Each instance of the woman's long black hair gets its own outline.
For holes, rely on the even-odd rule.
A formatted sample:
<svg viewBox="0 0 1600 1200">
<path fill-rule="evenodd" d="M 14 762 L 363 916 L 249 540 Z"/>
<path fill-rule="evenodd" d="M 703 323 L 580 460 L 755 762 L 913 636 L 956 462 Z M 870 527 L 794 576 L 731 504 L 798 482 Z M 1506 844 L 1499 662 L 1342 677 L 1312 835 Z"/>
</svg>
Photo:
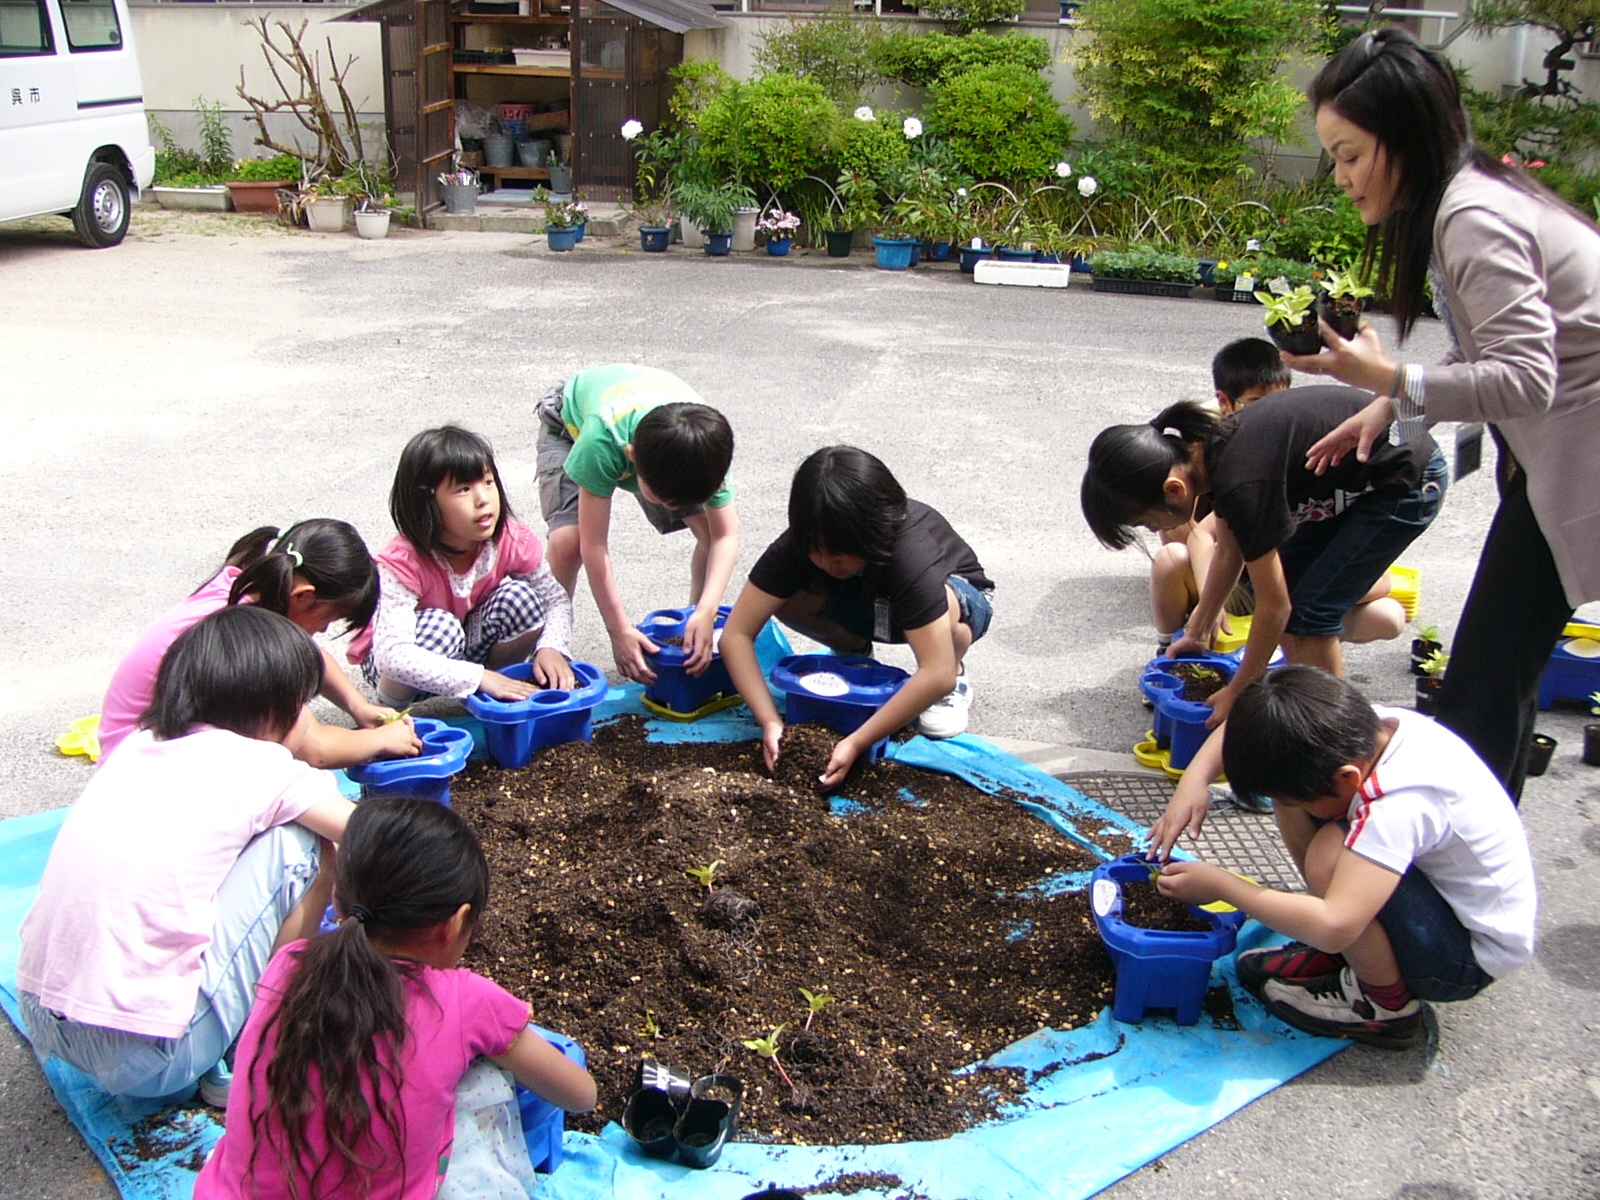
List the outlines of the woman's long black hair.
<svg viewBox="0 0 1600 1200">
<path fill-rule="evenodd" d="M 237 604 L 243 596 L 254 595 L 256 604 L 286 616 L 296 573 L 313 585 L 317 600 L 337 605 L 340 615 L 351 627 L 361 628 L 371 623 L 378 597 L 377 569 L 360 534 L 347 522 L 331 519 L 304 520 L 282 531 L 270 526 L 258 527 L 240 538 L 230 550 L 225 564 L 241 570 L 230 590 L 229 604 Z"/>
<path fill-rule="evenodd" d="M 1148 423 L 1117 425 L 1103 430 L 1092 443 L 1080 490 L 1081 506 L 1090 528 L 1100 542 L 1111 549 L 1124 549 L 1138 540 L 1136 520 L 1143 515 L 1167 506 L 1163 488 L 1172 468 L 1189 463 L 1191 445 L 1206 447 L 1217 440 L 1223 428 L 1217 416 L 1190 400 L 1170 405 Z"/>
<path fill-rule="evenodd" d="M 381 1157 L 371 1135 L 376 1120 L 402 1152 L 399 1169 L 404 1172 L 405 1116 L 394 1102 L 399 1092 L 401 1051 L 408 1036 L 404 976 L 420 973 L 419 964 L 395 959 L 373 947 L 370 938 L 395 939 L 445 923 L 467 904 L 475 921 L 486 909 L 489 881 L 487 863 L 475 834 L 453 810 L 430 800 L 370 799 L 356 807 L 339 845 L 334 903 L 341 920 L 337 929 L 296 951 L 299 961 L 277 1008 L 262 1030 L 263 1045 L 275 1030 L 276 1044 L 264 1073 L 266 1088 L 250 1095 L 248 1119 L 260 1133 L 252 1152 L 251 1173 L 258 1171 L 255 1157 L 269 1141 L 292 1196 L 363 1195 L 377 1172 L 395 1172 L 396 1164 Z M 318 1124 L 327 1148 L 320 1158 L 312 1152 L 308 1130 Z M 313 1066 L 321 1088 L 307 1087 Z"/>
</svg>

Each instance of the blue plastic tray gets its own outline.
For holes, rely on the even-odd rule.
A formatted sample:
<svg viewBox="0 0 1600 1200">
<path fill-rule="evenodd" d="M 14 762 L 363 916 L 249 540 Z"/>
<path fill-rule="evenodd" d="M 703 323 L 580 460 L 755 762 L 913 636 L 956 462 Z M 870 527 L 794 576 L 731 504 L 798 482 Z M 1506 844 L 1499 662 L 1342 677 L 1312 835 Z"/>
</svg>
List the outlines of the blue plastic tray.
<svg viewBox="0 0 1600 1200">
<path fill-rule="evenodd" d="M 1113 960 L 1117 980 L 1112 1015 L 1119 1021 L 1138 1023 L 1149 1009 L 1172 1009 L 1178 1025 L 1193 1025 L 1198 1021 L 1203 1005 L 1213 961 L 1233 951 L 1245 915 L 1235 909 L 1220 913 L 1190 906 L 1190 912 L 1212 924 L 1211 932 L 1157 931 L 1129 925 L 1122 918 L 1122 883 L 1151 880 L 1151 863 L 1136 853 L 1102 864 L 1094 870 L 1091 883 L 1091 904 L 1097 928 Z"/>
<path fill-rule="evenodd" d="M 865 657 L 812 654 L 786 656 L 775 665 L 771 677 L 773 685 L 784 694 L 786 720 L 793 724 L 816 720 L 844 735 L 859 729 L 910 678 L 907 672 Z M 830 680 L 831 687 L 825 690 L 805 681 L 815 675 L 830 675 L 843 683 L 843 689 L 829 695 L 839 685 Z M 870 763 L 880 760 L 887 742 L 887 737 L 873 744 L 866 757 Z"/>
<path fill-rule="evenodd" d="M 525 1141 L 535 1170 L 542 1173 L 553 1173 L 561 1164 L 565 1112 L 543 1100 L 519 1084 L 516 1089 Z M 586 1067 L 586 1055 L 577 1042 L 567 1036 L 530 1024 L 533 1030 L 578 1065 Z"/>
<path fill-rule="evenodd" d="M 1177 664 L 1196 663 L 1212 667 L 1230 681 L 1238 667 L 1234 656 L 1208 653 L 1175 659 L 1157 658 L 1148 663 L 1140 682 L 1141 693 L 1155 706 L 1153 727 L 1158 748 L 1169 751 L 1171 767 L 1184 770 L 1210 734 L 1205 725 L 1214 710 L 1202 702 L 1185 701 L 1181 697 L 1183 682 L 1171 672 Z"/>
<path fill-rule="evenodd" d="M 449 805 L 449 787 L 451 778 L 462 770 L 474 744 L 471 733 L 434 719 L 416 718 L 412 723 L 423 745 L 421 754 L 415 758 L 386 759 L 347 769 L 346 775 L 361 786 L 364 797 L 397 796 L 416 796 Z"/>
<path fill-rule="evenodd" d="M 1557 700 L 1588 702 L 1591 694 L 1600 690 L 1600 660 L 1573 654 L 1565 648 L 1569 639 L 1564 637 L 1553 651 L 1540 678 L 1537 707 L 1547 712 Z"/>
<path fill-rule="evenodd" d="M 592 738 L 591 720 L 594 707 L 604 700 L 610 687 L 602 670 L 590 663 L 574 661 L 571 665 L 578 682 L 575 690 L 549 689 L 519 701 L 499 701 L 479 692 L 463 700 L 468 710 L 483 723 L 488 753 L 501 768 L 515 769 L 526 765 L 535 750 L 548 746 Z M 532 677 L 533 663 L 525 662 L 505 667 L 498 673 L 524 681 Z"/>
<path fill-rule="evenodd" d="M 708 668 L 699 677 L 689 676 L 685 666 L 689 654 L 680 646 L 662 645 L 659 653 L 649 657 L 657 680 L 646 689 L 645 698 L 658 710 L 665 710 L 665 715 L 688 719 L 716 710 L 710 707 L 718 699 L 737 700 L 737 693 L 719 654 L 715 652 Z M 694 612 L 693 607 L 651 611 L 636 628 L 659 644 L 662 639 L 683 636 L 687 622 Z M 732 608 L 728 606 L 720 606 L 713 628 L 721 630 Z"/>
</svg>

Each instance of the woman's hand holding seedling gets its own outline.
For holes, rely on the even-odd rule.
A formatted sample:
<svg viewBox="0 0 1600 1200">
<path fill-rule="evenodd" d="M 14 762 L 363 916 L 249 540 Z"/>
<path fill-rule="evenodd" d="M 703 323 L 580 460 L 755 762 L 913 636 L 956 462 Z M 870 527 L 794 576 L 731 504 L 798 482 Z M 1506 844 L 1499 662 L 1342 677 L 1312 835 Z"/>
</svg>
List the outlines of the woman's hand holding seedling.
<svg viewBox="0 0 1600 1200">
<path fill-rule="evenodd" d="M 698 609 L 685 623 L 683 637 L 683 648 L 686 654 L 685 669 L 691 677 L 699 677 L 709 667 L 712 659 L 717 611 L 714 606 L 708 610 Z"/>
<path fill-rule="evenodd" d="M 654 683 L 657 678 L 646 656 L 659 653 L 660 647 L 645 635 L 632 626 L 625 626 L 610 633 L 614 659 L 619 672 L 632 681 L 647 685 Z"/>
<path fill-rule="evenodd" d="M 546 648 L 536 652 L 533 661 L 533 680 L 542 687 L 570 690 L 576 687 L 576 677 L 566 656 L 556 649 Z"/>
<path fill-rule="evenodd" d="M 478 690 L 494 699 L 508 702 L 526 699 L 541 688 L 531 681 L 515 679 L 489 669 L 485 669 Z"/>
</svg>

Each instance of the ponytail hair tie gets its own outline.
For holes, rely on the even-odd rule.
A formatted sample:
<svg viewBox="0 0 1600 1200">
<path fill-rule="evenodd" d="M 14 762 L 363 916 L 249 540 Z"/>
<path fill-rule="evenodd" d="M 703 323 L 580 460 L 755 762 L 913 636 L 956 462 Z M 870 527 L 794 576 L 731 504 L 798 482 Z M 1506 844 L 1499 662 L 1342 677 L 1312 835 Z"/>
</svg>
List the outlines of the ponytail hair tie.
<svg viewBox="0 0 1600 1200">
<path fill-rule="evenodd" d="M 291 559 L 295 569 L 301 569 L 303 566 L 303 555 L 297 550 L 292 542 L 286 542 L 283 547 L 282 552 Z"/>
<path fill-rule="evenodd" d="M 1184 438 L 1181 430 L 1172 426 L 1157 426 L 1152 420 L 1151 427 L 1157 429 L 1162 436 L 1177 437 L 1180 441 Z"/>
<path fill-rule="evenodd" d="M 359 925 L 365 926 L 373 921 L 373 912 L 357 903 L 348 909 L 346 919 L 355 921 Z"/>
</svg>

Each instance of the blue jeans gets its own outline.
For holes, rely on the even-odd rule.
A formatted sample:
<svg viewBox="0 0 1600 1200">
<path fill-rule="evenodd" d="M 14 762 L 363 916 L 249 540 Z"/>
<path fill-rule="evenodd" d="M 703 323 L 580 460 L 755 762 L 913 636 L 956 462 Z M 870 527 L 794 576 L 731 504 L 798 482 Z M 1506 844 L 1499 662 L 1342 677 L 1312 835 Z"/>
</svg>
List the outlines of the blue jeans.
<svg viewBox="0 0 1600 1200">
<path fill-rule="evenodd" d="M 1442 1003 L 1469 999 L 1494 981 L 1479 965 L 1472 950 L 1470 935 L 1448 903 L 1414 864 L 1405 874 L 1377 917 L 1391 943 L 1403 977 L 1418 998 Z"/>
<path fill-rule="evenodd" d="M 896 621 L 890 624 L 888 638 L 878 637 L 875 628 L 875 600 L 866 590 L 858 576 L 843 580 L 827 579 L 824 584 L 826 597 L 819 615 L 835 622 L 869 643 L 876 641 L 902 645 L 906 640 L 904 631 Z M 985 636 L 993 615 L 991 594 L 980 590 L 963 576 L 951 574 L 944 580 L 957 600 L 960 622 L 969 626 L 974 643 Z"/>
<path fill-rule="evenodd" d="M 1408 546 L 1426 529 L 1438 512 L 1447 487 L 1448 469 L 1443 455 L 1436 449 L 1417 488 L 1401 495 L 1369 491 L 1354 500 L 1343 513 L 1328 520 L 1303 524 L 1278 550 L 1293 607 L 1285 629 L 1286 634 L 1310 637 L 1340 636 L 1345 617 Z"/>
</svg>

